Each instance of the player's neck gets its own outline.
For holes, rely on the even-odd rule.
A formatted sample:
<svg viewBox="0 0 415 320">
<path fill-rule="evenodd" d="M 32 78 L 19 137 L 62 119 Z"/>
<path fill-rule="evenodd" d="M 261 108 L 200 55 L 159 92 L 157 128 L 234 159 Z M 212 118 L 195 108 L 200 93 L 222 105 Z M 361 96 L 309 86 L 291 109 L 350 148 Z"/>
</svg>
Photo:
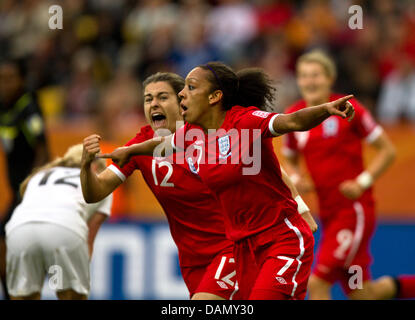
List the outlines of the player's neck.
<svg viewBox="0 0 415 320">
<path fill-rule="evenodd" d="M 226 111 L 221 108 L 214 108 L 211 112 L 207 113 L 205 118 L 204 118 L 202 123 L 200 125 L 205 132 L 207 134 L 209 129 L 218 129 L 223 125 L 226 115 Z"/>
</svg>

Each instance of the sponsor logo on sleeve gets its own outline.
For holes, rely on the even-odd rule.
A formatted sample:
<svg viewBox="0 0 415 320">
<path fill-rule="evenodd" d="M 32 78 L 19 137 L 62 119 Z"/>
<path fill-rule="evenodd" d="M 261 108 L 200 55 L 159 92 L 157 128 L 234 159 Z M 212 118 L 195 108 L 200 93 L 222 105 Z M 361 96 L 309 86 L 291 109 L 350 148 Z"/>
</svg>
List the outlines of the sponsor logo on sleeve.
<svg viewBox="0 0 415 320">
<path fill-rule="evenodd" d="M 257 110 L 258 111 L 254 111 L 252 114 L 252 115 L 263 118 L 267 118 L 270 114 L 269 112 Z"/>
</svg>

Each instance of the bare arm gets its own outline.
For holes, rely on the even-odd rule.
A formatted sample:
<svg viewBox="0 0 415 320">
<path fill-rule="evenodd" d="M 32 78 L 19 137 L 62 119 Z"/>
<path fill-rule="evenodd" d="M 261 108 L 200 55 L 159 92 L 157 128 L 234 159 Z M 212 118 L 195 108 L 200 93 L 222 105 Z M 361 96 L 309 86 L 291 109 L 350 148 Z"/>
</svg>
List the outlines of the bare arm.
<svg viewBox="0 0 415 320">
<path fill-rule="evenodd" d="M 172 145 L 173 134 L 165 137 L 158 137 L 139 143 L 128 146 L 115 149 L 112 153 L 102 154 L 97 154 L 97 157 L 104 158 L 111 158 L 118 166 L 123 167 L 127 163 L 131 157 L 135 156 L 144 155 L 157 157 L 162 156 L 166 156 L 174 151 Z"/>
<path fill-rule="evenodd" d="M 282 175 L 282 178 L 285 184 L 287 185 L 291 192 L 293 198 L 295 199 L 299 194 L 294 184 L 286 172 L 283 168 L 284 167 L 280 167 Z"/>
<path fill-rule="evenodd" d="M 108 216 L 99 212 L 97 212 L 89 219 L 88 223 L 88 227 L 89 231 L 88 236 L 88 245 L 89 253 L 90 257 L 92 257 L 94 241 L 101 225 L 104 223 Z"/>
<path fill-rule="evenodd" d="M 309 107 L 300 110 L 289 114 L 281 114 L 277 117 L 275 119 L 273 123 L 273 128 L 275 132 L 282 134 L 294 131 L 306 131 L 311 129 L 323 122 L 326 119 L 332 115 L 337 115 L 343 118 L 350 117 L 349 122 L 354 118 L 354 107 L 347 101 L 353 97 L 353 95 L 349 95 L 334 101 L 317 106 Z"/>
<path fill-rule="evenodd" d="M 292 154 L 284 154 L 284 157 L 287 161 L 284 162 L 284 166 L 287 170 L 290 179 L 300 194 L 304 194 L 310 192 L 314 190 L 313 184 L 308 177 L 305 176 L 301 169 L 300 164 L 300 157 L 298 153 Z"/>
<path fill-rule="evenodd" d="M 370 144 L 377 150 L 375 157 L 368 165 L 366 170 L 353 180 L 347 180 L 341 183 L 339 187 L 342 194 L 349 199 L 358 199 L 366 189 L 370 187 L 374 182 L 377 179 L 387 170 L 393 162 L 396 156 L 396 152 L 392 143 L 386 134 L 383 131 L 378 138 Z"/>
<path fill-rule="evenodd" d="M 103 199 L 115 190 L 123 181 L 113 172 L 108 168 L 99 174 L 96 174 L 92 168 L 92 162 L 95 158 L 96 154 L 100 152 L 99 141 L 101 138 L 97 135 L 92 135 L 84 139 L 84 144 L 80 176 L 83 195 L 86 202 L 91 203 L 97 202 Z"/>
<path fill-rule="evenodd" d="M 310 228 L 313 233 L 317 231 L 318 227 L 318 226 L 311 214 L 310 210 L 309 209 L 304 202 L 298 192 L 295 186 L 288 175 L 282 167 L 281 168 L 282 178 L 284 182 L 289 188 L 293 197 L 297 203 L 298 207 L 298 210 L 304 220 L 306 221 Z"/>
<path fill-rule="evenodd" d="M 300 164 L 299 157 L 298 153 L 288 154 L 283 153 L 286 161 L 284 165 L 287 169 L 288 174 L 290 178 L 294 185 L 296 185 L 296 184 L 300 178 L 301 173 L 300 168 Z"/>
<path fill-rule="evenodd" d="M 394 146 L 385 132 L 382 132 L 380 136 L 370 144 L 378 151 L 375 157 L 372 161 L 368 166 L 366 170 L 370 173 L 374 180 L 380 177 L 390 166 L 393 162 L 396 156 L 396 151 Z"/>
</svg>

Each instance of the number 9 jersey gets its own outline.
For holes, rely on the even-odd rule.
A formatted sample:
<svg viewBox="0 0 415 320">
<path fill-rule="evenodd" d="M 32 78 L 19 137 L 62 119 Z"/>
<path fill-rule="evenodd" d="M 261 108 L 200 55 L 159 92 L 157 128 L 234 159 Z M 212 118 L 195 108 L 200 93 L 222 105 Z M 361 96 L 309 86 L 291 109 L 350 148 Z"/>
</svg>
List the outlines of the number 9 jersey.
<svg viewBox="0 0 415 320">
<path fill-rule="evenodd" d="M 87 240 L 88 232 L 87 222 L 94 213 L 99 212 L 109 216 L 112 203 L 112 194 L 99 202 L 91 204 L 87 204 L 83 197 L 80 182 L 80 168 L 56 167 L 42 170 L 34 175 L 30 180 L 28 184 L 22 201 L 15 209 L 10 220 L 6 225 L 6 234 L 10 234 L 13 229 L 28 222 L 45 222 L 57 224 L 69 229 L 75 232 L 84 239 Z"/>
</svg>

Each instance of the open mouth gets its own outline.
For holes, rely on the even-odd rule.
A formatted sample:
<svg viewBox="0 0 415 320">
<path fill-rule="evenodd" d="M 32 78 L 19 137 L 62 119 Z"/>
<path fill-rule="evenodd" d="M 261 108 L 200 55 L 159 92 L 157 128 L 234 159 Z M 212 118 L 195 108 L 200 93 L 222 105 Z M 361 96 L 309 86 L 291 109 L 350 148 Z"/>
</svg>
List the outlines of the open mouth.
<svg viewBox="0 0 415 320">
<path fill-rule="evenodd" d="M 166 124 L 166 116 L 160 113 L 155 113 L 151 115 L 151 117 L 152 121 L 155 127 L 159 128 L 160 127 L 164 127 Z"/>
<path fill-rule="evenodd" d="M 182 108 L 182 113 L 181 113 L 183 117 L 184 114 L 187 110 L 188 109 L 185 105 L 181 104 L 180 103 L 181 110 Z"/>
</svg>

